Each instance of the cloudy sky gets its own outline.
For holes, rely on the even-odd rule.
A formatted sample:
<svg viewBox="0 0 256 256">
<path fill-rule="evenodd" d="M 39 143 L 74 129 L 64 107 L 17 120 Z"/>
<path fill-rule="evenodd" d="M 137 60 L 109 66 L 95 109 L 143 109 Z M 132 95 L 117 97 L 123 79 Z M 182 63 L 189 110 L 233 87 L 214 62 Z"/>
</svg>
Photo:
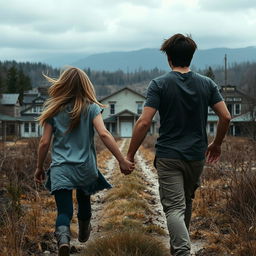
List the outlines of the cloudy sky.
<svg viewBox="0 0 256 256">
<path fill-rule="evenodd" d="M 158 48 L 164 39 L 178 32 L 191 34 L 198 44 L 200 49 L 204 49 L 220 47 L 227 47 L 234 48 L 250 46 L 256 46 L 256 0 L 250 0 L 94 0 L 90 1 L 86 0 L 0 0 L 0 60 L 10 59 L 36 61 L 59 56 L 84 53 L 88 54 L 113 51 L 125 51 L 146 48 Z"/>
</svg>

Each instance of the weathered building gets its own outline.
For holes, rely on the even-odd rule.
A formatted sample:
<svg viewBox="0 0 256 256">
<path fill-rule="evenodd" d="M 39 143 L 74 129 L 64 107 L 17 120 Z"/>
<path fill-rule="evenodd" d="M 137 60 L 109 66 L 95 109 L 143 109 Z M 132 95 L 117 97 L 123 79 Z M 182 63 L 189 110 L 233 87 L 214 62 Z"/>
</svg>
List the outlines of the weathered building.
<svg viewBox="0 0 256 256">
<path fill-rule="evenodd" d="M 238 136 L 250 136 L 250 132 L 252 126 L 252 129 L 255 124 L 255 108 L 256 100 L 252 97 L 251 97 L 240 90 L 235 86 L 231 85 L 226 86 L 221 86 L 220 91 L 224 99 L 232 118 L 229 131 L 229 135 Z M 210 136 L 216 134 L 218 118 L 214 112 L 210 107 L 208 111 L 208 116 L 207 131 Z"/>
<path fill-rule="evenodd" d="M 131 88 L 126 87 L 117 91 L 112 94 L 105 97 L 100 100 L 101 103 L 109 106 L 109 108 L 104 109 L 102 116 L 105 124 L 107 128 L 113 135 L 121 137 L 131 137 L 133 128 L 135 123 L 141 114 L 145 103 L 146 97 L 143 95 L 131 89 Z M 154 135 L 156 131 L 156 122 L 154 118 L 149 133 Z"/>
</svg>

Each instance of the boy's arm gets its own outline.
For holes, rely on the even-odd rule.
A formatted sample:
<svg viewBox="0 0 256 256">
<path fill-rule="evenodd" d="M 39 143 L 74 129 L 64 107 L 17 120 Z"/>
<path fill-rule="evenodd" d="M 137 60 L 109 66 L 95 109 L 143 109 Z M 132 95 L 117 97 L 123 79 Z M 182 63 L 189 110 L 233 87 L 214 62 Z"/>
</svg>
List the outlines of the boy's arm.
<svg viewBox="0 0 256 256">
<path fill-rule="evenodd" d="M 218 161 L 220 157 L 221 153 L 221 145 L 226 134 L 228 130 L 230 121 L 231 120 L 231 116 L 228 110 L 224 101 L 221 101 L 217 103 L 212 107 L 215 113 L 218 115 L 219 119 L 217 126 L 217 132 L 215 137 L 212 143 L 210 143 L 206 152 L 207 162 L 209 163 L 213 163 Z"/>
<path fill-rule="evenodd" d="M 157 109 L 150 107 L 144 107 L 142 114 L 135 124 L 131 141 L 128 151 L 127 155 L 127 159 L 131 161 L 134 161 L 134 156 L 136 152 L 140 146 L 144 139 L 151 125 L 152 120 L 157 110 Z"/>
<path fill-rule="evenodd" d="M 38 150 L 37 168 L 35 172 L 35 181 L 40 182 L 44 179 L 44 174 L 43 165 L 49 149 L 49 147 L 51 143 L 52 133 L 53 129 L 51 124 L 45 122 L 43 134 L 40 140 Z"/>
</svg>

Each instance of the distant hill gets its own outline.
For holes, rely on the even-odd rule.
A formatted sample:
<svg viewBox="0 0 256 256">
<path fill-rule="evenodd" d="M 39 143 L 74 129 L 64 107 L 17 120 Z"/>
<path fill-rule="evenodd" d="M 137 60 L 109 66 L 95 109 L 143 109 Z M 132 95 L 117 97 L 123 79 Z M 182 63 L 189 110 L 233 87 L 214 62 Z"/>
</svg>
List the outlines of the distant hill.
<svg viewBox="0 0 256 256">
<path fill-rule="evenodd" d="M 166 58 L 158 49 L 141 49 L 141 50 L 125 52 L 116 52 L 102 53 L 91 55 L 70 64 L 82 68 L 89 68 L 93 70 L 103 70 L 112 71 L 120 69 L 124 71 L 132 71 L 140 69 L 148 70 L 152 69 L 156 67 L 162 70 L 167 70 L 168 66 Z M 238 48 L 234 49 L 226 48 L 218 48 L 203 50 L 197 50 L 194 57 L 192 64 L 194 66 L 198 69 L 203 69 L 211 65 L 214 68 L 219 66 L 223 66 L 224 60 L 224 55 L 227 54 L 229 64 L 235 63 L 250 62 L 256 62 L 256 47 L 247 47 L 245 48 Z"/>
</svg>

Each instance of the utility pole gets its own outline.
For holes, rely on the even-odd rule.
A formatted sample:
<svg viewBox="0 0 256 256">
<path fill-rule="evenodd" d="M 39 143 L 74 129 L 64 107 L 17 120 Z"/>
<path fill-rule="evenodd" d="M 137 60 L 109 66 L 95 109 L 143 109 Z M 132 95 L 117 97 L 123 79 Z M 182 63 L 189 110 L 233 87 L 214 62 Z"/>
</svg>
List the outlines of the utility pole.
<svg viewBox="0 0 256 256">
<path fill-rule="evenodd" d="M 227 54 L 225 54 L 224 60 L 225 64 L 224 73 L 225 84 L 223 85 L 227 86 Z"/>
</svg>

